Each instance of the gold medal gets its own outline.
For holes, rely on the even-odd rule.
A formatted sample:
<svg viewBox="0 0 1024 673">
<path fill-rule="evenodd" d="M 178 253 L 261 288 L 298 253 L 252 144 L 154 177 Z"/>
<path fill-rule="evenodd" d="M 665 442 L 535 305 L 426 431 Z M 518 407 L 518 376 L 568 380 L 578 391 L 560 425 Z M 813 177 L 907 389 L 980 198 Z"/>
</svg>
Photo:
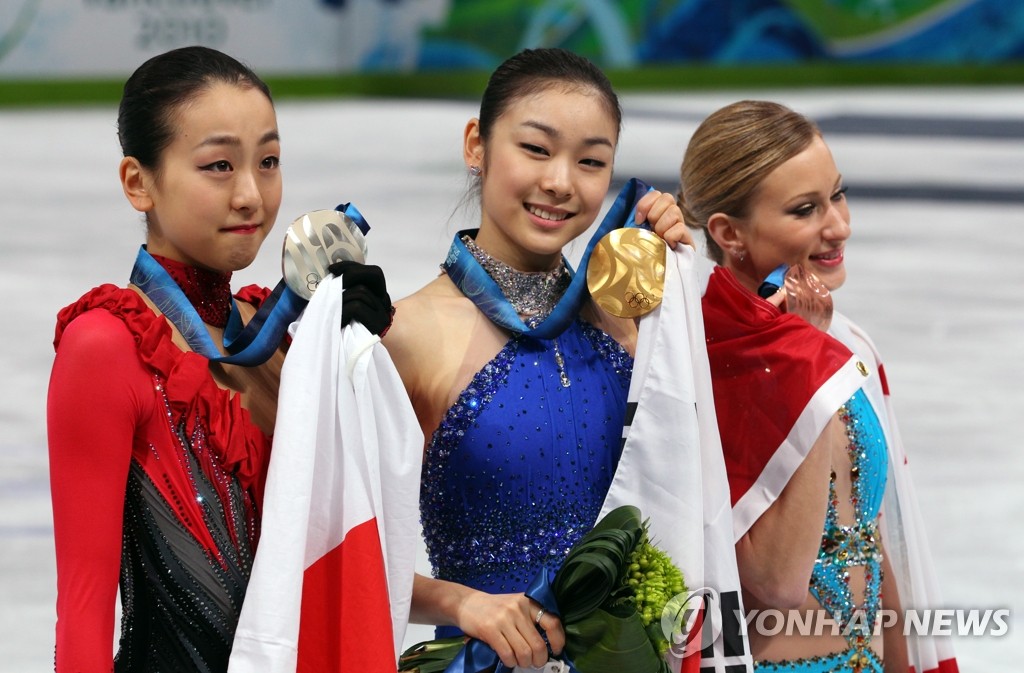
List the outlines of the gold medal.
<svg viewBox="0 0 1024 673">
<path fill-rule="evenodd" d="M 361 263 L 365 261 L 367 250 L 364 236 L 355 221 L 339 210 L 317 210 L 305 214 L 293 221 L 286 232 L 282 256 L 282 272 L 287 286 L 302 298 L 309 300 L 323 277 L 328 274 L 327 267 L 335 262 L 350 260 Z"/>
<path fill-rule="evenodd" d="M 659 305 L 663 297 L 665 277 L 666 247 L 665 241 L 650 230 L 634 227 L 616 229 L 602 238 L 592 251 L 587 270 L 587 282 L 591 295 L 599 306 L 610 314 L 625 318 L 641 317 Z"/>
</svg>

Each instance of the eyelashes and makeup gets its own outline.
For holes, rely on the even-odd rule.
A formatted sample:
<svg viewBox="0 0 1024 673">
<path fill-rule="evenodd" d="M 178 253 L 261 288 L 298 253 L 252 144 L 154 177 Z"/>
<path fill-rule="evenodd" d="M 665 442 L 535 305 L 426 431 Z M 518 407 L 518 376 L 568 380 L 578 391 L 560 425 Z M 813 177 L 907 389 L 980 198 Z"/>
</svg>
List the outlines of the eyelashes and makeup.
<svg viewBox="0 0 1024 673">
<path fill-rule="evenodd" d="M 218 160 L 213 162 L 199 166 L 200 170 L 218 173 L 226 173 L 233 170 L 233 166 L 231 162 L 227 160 Z M 263 158 L 260 162 L 260 168 L 266 170 L 276 169 L 280 167 L 280 158 L 276 156 L 270 156 Z"/>
<path fill-rule="evenodd" d="M 813 215 L 819 204 L 812 201 L 800 204 L 789 211 L 792 215 L 801 218 L 805 218 Z M 845 199 L 848 188 L 847 186 L 842 186 L 837 189 L 830 195 L 829 200 L 834 203 L 840 203 Z"/>
<path fill-rule="evenodd" d="M 550 157 L 551 153 L 545 147 L 531 143 L 521 142 L 518 146 L 528 153 L 542 157 Z M 583 166 L 596 169 L 602 169 L 608 166 L 608 162 L 602 159 L 591 157 L 585 157 L 580 159 L 578 163 Z"/>
</svg>

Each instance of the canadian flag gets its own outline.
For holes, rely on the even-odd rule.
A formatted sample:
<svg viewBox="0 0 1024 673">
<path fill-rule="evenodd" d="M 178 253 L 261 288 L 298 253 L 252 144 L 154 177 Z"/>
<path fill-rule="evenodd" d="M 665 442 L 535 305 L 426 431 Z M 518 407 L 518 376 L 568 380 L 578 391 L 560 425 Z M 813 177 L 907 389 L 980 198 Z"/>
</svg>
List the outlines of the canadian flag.
<svg viewBox="0 0 1024 673">
<path fill-rule="evenodd" d="M 742 537 L 779 496 L 836 410 L 858 390 L 863 390 L 883 430 L 888 454 L 888 472 L 880 521 L 885 553 L 895 576 L 901 608 L 935 609 L 944 607 L 932 565 L 920 508 L 913 486 L 906 453 L 896 425 L 881 359 L 867 334 L 839 312 L 834 312 L 828 333 L 822 332 L 794 314 L 782 314 L 743 288 L 729 272 L 716 268 L 704 296 L 704 322 L 718 408 L 732 410 L 729 422 L 721 426 L 731 490 L 735 539 Z M 912 671 L 919 673 L 955 673 L 958 669 L 949 635 L 921 635 L 907 632 L 907 648 Z"/>
<path fill-rule="evenodd" d="M 276 673 L 353 671 L 394 673 L 408 622 L 416 551 L 419 538 L 418 496 L 423 437 L 401 380 L 380 340 L 357 323 L 340 330 L 342 282 L 330 276 L 324 278 L 302 316 L 283 368 L 274 442 L 266 487 L 261 537 L 234 641 L 229 667 L 230 673 Z"/>
</svg>

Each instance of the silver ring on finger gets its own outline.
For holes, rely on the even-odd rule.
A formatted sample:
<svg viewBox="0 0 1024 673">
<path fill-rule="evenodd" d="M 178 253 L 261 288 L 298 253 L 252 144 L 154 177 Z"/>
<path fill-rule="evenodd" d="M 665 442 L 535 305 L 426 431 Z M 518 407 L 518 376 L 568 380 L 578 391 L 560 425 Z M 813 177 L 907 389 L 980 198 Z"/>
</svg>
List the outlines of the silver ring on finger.
<svg viewBox="0 0 1024 673">
<path fill-rule="evenodd" d="M 539 625 L 541 619 L 545 612 L 545 611 L 542 607 L 538 612 L 535 619 L 535 624 Z"/>
</svg>

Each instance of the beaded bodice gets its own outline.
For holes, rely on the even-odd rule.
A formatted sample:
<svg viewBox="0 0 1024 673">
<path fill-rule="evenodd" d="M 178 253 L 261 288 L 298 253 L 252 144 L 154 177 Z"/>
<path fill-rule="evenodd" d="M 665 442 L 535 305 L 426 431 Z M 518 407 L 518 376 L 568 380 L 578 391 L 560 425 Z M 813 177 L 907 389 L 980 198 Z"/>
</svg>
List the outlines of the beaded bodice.
<svg viewBox="0 0 1024 673">
<path fill-rule="evenodd" d="M 433 436 L 426 452 L 421 489 L 421 515 L 428 554 L 435 576 L 493 593 L 523 591 L 542 566 L 556 571 L 569 548 L 595 523 L 619 457 L 632 358 L 611 337 L 577 318 L 555 341 L 514 335 L 496 356 L 479 371 L 446 414 Z M 441 629 L 438 636 L 455 632 Z"/>
<path fill-rule="evenodd" d="M 863 391 L 858 391 L 839 411 L 845 425 L 851 462 L 851 501 L 855 521 L 850 525 L 840 524 L 834 472 L 830 487 L 830 495 L 821 547 L 813 569 L 810 587 L 811 593 L 839 625 L 851 648 L 863 652 L 869 645 L 881 599 L 880 592 L 882 579 L 880 541 L 878 518 L 886 482 L 887 466 L 887 448 L 881 425 Z M 849 569 L 856 566 L 864 566 L 865 591 L 862 602 L 857 601 L 850 587 Z"/>
<path fill-rule="evenodd" d="M 190 433 L 184 424 L 170 428 L 181 450 L 164 454 L 150 445 L 153 460 L 174 463 L 186 476 L 191 488 L 185 493 L 176 492 L 170 501 L 139 462 L 133 461 L 128 479 L 124 513 L 124 540 L 120 581 L 122 596 L 122 633 L 115 671 L 189 670 L 212 671 L 225 670 L 254 556 L 258 531 L 254 502 L 232 474 L 216 461 L 207 445 L 207 430 L 198 418 Z M 180 520 L 182 516 L 179 497 L 191 497 L 199 504 L 204 526 L 214 541 L 213 550 L 205 549 L 190 536 Z M 156 390 L 162 392 L 163 384 L 157 380 Z"/>
</svg>

